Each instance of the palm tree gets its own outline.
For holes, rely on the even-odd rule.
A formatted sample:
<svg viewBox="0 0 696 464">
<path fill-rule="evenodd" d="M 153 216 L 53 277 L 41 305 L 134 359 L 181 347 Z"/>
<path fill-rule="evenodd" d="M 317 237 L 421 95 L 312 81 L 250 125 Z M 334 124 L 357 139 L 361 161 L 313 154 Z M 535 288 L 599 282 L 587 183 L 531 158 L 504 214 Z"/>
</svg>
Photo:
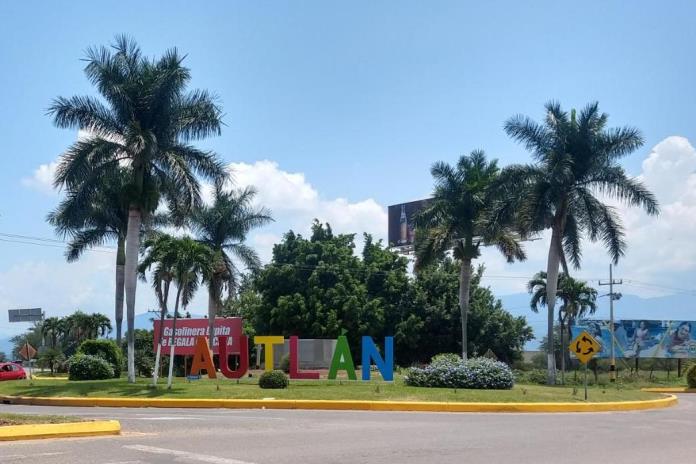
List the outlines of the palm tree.
<svg viewBox="0 0 696 464">
<path fill-rule="evenodd" d="M 104 337 L 105 336 L 112 331 L 112 327 L 110 319 L 106 316 L 102 314 L 96 313 L 89 316 L 89 338 L 97 339 L 100 336 Z"/>
<path fill-rule="evenodd" d="M 623 227 L 615 209 L 597 198 L 597 193 L 621 201 L 629 205 L 643 207 L 649 215 L 659 214 L 658 204 L 652 193 L 637 179 L 629 177 L 617 161 L 640 147 L 643 142 L 640 132 L 633 128 L 607 129 L 608 115 L 599 112 L 598 103 L 589 104 L 577 116 L 574 109 L 569 115 L 555 101 L 546 105 L 546 118 L 544 124 L 539 124 L 524 116 L 516 116 L 505 122 L 505 130 L 510 137 L 522 143 L 533 153 L 534 163 L 530 165 L 507 167 L 500 176 L 500 190 L 515 198 L 520 230 L 525 233 L 539 232 L 548 228 L 552 231 L 547 263 L 548 283 L 547 287 L 548 327 L 549 345 L 553 346 L 554 313 L 560 260 L 563 251 L 575 268 L 579 268 L 581 261 L 581 242 L 583 238 L 604 243 L 615 264 L 626 250 Z M 548 354 L 548 384 L 555 384 L 555 362 L 553 354 Z"/>
<path fill-rule="evenodd" d="M 86 249 L 104 244 L 106 241 L 113 240 L 117 243 L 115 275 L 115 306 L 116 340 L 120 346 L 122 330 L 124 290 L 125 246 L 128 218 L 128 206 L 124 200 L 124 190 L 127 180 L 125 171 L 119 171 L 118 175 L 104 179 L 101 189 L 93 192 L 82 192 L 78 190 L 69 193 L 56 209 L 48 215 L 48 222 L 54 226 L 59 235 L 71 237 L 66 254 L 68 262 L 76 261 Z"/>
<path fill-rule="evenodd" d="M 61 322 L 60 318 L 54 317 L 49 317 L 44 320 L 41 326 L 41 333 L 43 337 L 50 336 L 51 344 L 51 348 L 55 349 L 58 342 L 58 338 L 61 333 Z"/>
<path fill-rule="evenodd" d="M 172 335 L 170 339 L 170 355 L 167 388 L 171 389 L 173 377 L 174 356 L 175 350 L 174 341 L 180 303 L 187 306 L 197 288 L 199 279 L 210 273 L 214 254 L 210 248 L 188 237 L 174 240 L 173 247 L 175 254 L 175 261 L 173 267 L 173 279 L 177 286 L 174 315 L 172 326 Z"/>
<path fill-rule="evenodd" d="M 416 262 L 415 266 L 417 271 L 443 257 L 448 250 L 452 249 L 454 258 L 460 262 L 459 293 L 462 333 L 462 357 L 467 358 L 467 320 L 469 304 L 470 284 L 472 276 L 472 261 L 480 256 L 481 246 L 496 246 L 509 262 L 525 259 L 525 254 L 519 242 L 509 227 L 512 222 L 512 216 L 508 214 L 490 215 L 494 205 L 504 200 L 498 197 L 498 192 L 490 187 L 499 174 L 499 169 L 495 160 L 488 162 L 483 151 L 474 151 L 468 156 L 462 156 L 455 167 L 439 161 L 433 165 L 431 172 L 435 180 L 435 189 L 432 201 L 415 219 L 418 232 L 416 247 Z M 499 207 L 498 212 L 506 209 Z"/>
<path fill-rule="evenodd" d="M 561 367 L 562 383 L 564 383 L 566 359 L 568 352 L 565 348 L 564 336 L 567 328 L 569 339 L 571 335 L 570 328 L 576 319 L 584 317 L 589 314 L 593 314 L 596 310 L 597 291 L 585 282 L 574 278 L 564 273 L 560 273 L 558 277 L 556 296 L 562 302 L 559 312 L 561 355 Z M 547 273 L 540 270 L 528 283 L 528 290 L 532 297 L 530 304 L 532 311 L 538 313 L 540 307 L 547 305 Z"/>
<path fill-rule="evenodd" d="M 257 191 L 250 187 L 236 191 L 225 191 L 219 183 L 215 189 L 214 201 L 212 205 L 205 205 L 195 211 L 190 219 L 191 226 L 200 242 L 208 246 L 215 254 L 210 276 L 206 276 L 209 296 L 208 301 L 209 343 L 212 348 L 215 318 L 221 311 L 223 290 L 227 290 L 228 295 L 232 295 L 236 289 L 239 281 L 240 272 L 233 259 L 238 259 L 247 269 L 256 270 L 260 267 L 260 259 L 254 250 L 244 243 L 247 235 L 252 229 L 262 226 L 272 221 L 269 210 L 262 208 L 254 208 L 252 203 Z"/>
<path fill-rule="evenodd" d="M 55 175 L 55 185 L 88 195 L 101 189 L 105 179 L 116 175 L 119 166 L 126 171 L 128 182 L 124 190 L 128 206 L 125 258 L 125 287 L 128 335 L 128 382 L 135 383 L 134 346 L 134 324 L 138 258 L 141 224 L 157 207 L 163 197 L 171 210 L 187 211 L 200 204 L 200 187 L 198 175 L 221 182 L 226 172 L 213 153 L 197 149 L 187 142 L 219 134 L 222 125 L 220 108 L 207 91 L 185 91 L 191 75 L 176 49 L 168 50 L 158 61 L 145 57 L 135 42 L 127 37 L 117 37 L 112 47 L 90 48 L 87 53 L 85 72 L 89 80 L 96 86 L 104 101 L 91 97 L 57 98 L 48 110 L 58 127 L 87 130 L 92 136 L 73 144 L 61 158 Z"/>
<path fill-rule="evenodd" d="M 176 239 L 170 235 L 153 231 L 143 242 L 143 247 L 145 254 L 139 266 L 139 271 L 143 280 L 145 280 L 145 273 L 152 268 L 152 285 L 155 291 L 160 309 L 160 329 L 156 336 L 157 346 L 155 364 L 153 371 L 153 385 L 157 385 L 161 355 L 161 350 L 163 337 L 164 321 L 168 313 L 168 300 L 171 283 L 174 277 L 173 267 L 176 261 Z"/>
</svg>

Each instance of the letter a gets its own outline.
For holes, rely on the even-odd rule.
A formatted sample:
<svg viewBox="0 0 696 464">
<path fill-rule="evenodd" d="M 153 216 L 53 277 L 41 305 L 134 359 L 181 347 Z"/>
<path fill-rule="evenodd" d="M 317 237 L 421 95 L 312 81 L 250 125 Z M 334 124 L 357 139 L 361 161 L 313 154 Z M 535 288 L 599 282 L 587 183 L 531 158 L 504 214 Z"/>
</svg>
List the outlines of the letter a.
<svg viewBox="0 0 696 464">
<path fill-rule="evenodd" d="M 212 357 L 212 351 L 209 349 L 207 337 L 199 336 L 196 340 L 195 352 L 193 357 L 193 361 L 191 366 L 190 375 L 199 375 L 201 370 L 206 370 L 207 374 L 210 379 L 216 379 L 216 372 Z"/>
<path fill-rule="evenodd" d="M 353 361 L 347 339 L 344 335 L 338 337 L 329 372 L 328 378 L 332 380 L 336 379 L 337 371 L 340 370 L 345 370 L 350 380 L 357 380 Z"/>
</svg>

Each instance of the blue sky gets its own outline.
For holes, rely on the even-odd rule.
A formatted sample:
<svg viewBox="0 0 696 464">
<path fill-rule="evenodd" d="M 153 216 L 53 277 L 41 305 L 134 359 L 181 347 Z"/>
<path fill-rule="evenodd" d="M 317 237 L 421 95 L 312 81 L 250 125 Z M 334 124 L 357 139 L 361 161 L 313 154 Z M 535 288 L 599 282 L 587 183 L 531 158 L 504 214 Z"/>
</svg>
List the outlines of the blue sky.
<svg viewBox="0 0 696 464">
<path fill-rule="evenodd" d="M 696 276 L 696 256 L 688 250 L 675 255 L 668 247 L 652 248 L 652 241 L 671 242 L 688 249 L 696 225 L 690 215 L 696 198 L 696 154 L 689 142 L 696 138 L 693 114 L 696 97 L 696 63 L 693 58 L 695 4 L 691 2 L 551 2 L 322 2 L 207 2 L 205 6 L 188 2 L 4 2 L 0 8 L 0 130 L 4 168 L 0 172 L 0 233 L 54 237 L 43 218 L 60 198 L 45 183 L 52 164 L 77 134 L 54 128 L 45 111 L 53 97 L 94 93 L 82 73 L 84 51 L 88 46 L 108 44 L 115 34 L 125 33 L 135 37 L 151 57 L 174 45 L 187 54 L 194 85 L 217 93 L 226 113 L 223 135 L 200 144 L 217 151 L 238 172 L 240 183 L 263 183 L 261 196 L 276 213 L 277 223 L 250 239 L 268 257 L 271 243 L 290 227 L 303 231 L 314 215 L 333 221 L 339 230 L 386 235 L 385 205 L 425 197 L 431 190 L 429 167 L 436 160 L 454 161 L 460 155 L 480 147 L 503 164 L 528 161 L 529 155 L 502 133 L 503 120 L 519 112 L 540 120 L 544 102 L 554 98 L 570 109 L 597 99 L 613 125 L 633 125 L 642 129 L 647 144 L 624 161 L 633 175 L 642 175 L 672 209 L 660 221 L 647 220 L 637 211 L 627 211 L 634 262 L 619 269 L 637 281 L 688 289 Z M 0 310 L 0 333 L 7 329 L 5 307 L 45 305 L 60 314 L 79 306 L 88 311 L 111 312 L 112 280 L 109 253 L 93 253 L 80 264 L 64 264 L 60 248 L 0 242 Z M 500 294 L 519 291 L 524 281 L 502 277 L 528 275 L 542 266 L 546 243 L 533 243 L 530 249 L 538 260 L 512 268 L 492 254 L 483 256 L 491 274 L 502 278 L 488 281 Z M 592 277 L 606 273 L 606 256 L 596 247 L 589 246 L 582 275 Z M 140 312 L 152 301 L 148 287 L 139 291 Z M 635 293 L 651 293 L 636 286 Z"/>
</svg>

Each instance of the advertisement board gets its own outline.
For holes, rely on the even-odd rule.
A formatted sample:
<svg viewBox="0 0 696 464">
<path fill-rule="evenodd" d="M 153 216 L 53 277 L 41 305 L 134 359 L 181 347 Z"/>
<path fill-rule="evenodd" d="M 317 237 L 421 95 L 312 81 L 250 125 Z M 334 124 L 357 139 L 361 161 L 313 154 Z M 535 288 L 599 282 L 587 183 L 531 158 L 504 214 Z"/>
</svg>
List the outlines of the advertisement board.
<svg viewBox="0 0 696 464">
<path fill-rule="evenodd" d="M 624 320 L 619 320 L 614 322 L 614 349 L 616 358 L 696 358 L 696 321 Z M 588 332 L 602 344 L 601 349 L 597 356 L 601 358 L 609 358 L 612 338 L 610 321 L 604 320 L 581 320 L 571 327 L 572 337 L 576 336 L 584 330 Z"/>
<path fill-rule="evenodd" d="M 388 241 L 390 247 L 409 247 L 413 246 L 415 237 L 414 216 L 421 210 L 427 207 L 431 200 L 426 199 L 388 206 Z"/>
<path fill-rule="evenodd" d="M 202 336 L 210 338 L 208 331 L 208 319 L 177 319 L 176 332 L 174 336 L 175 355 L 193 355 L 195 351 L 196 338 Z M 231 354 L 239 354 L 240 350 L 240 343 L 239 338 L 242 333 L 242 318 L 216 318 L 214 327 L 213 348 L 214 354 L 218 354 L 219 350 L 218 345 L 218 336 L 227 336 L 227 352 Z M 168 353 L 170 345 L 170 338 L 172 334 L 173 319 L 165 319 L 164 324 L 164 330 L 162 343 L 163 349 L 163 353 Z M 158 335 L 160 328 L 160 320 L 154 320 L 154 333 Z M 154 337 L 153 352 L 156 352 L 157 344 L 156 336 Z"/>
</svg>

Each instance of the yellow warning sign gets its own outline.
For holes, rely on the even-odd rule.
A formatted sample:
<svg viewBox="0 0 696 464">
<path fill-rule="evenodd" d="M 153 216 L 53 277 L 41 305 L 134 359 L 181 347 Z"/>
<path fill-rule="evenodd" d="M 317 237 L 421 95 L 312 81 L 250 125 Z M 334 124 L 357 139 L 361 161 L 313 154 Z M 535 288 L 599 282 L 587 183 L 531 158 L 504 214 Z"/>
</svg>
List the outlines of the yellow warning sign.
<svg viewBox="0 0 696 464">
<path fill-rule="evenodd" d="M 601 350 L 601 344 L 586 331 L 582 331 L 571 343 L 569 349 L 578 359 L 581 363 L 586 364 Z"/>
</svg>

